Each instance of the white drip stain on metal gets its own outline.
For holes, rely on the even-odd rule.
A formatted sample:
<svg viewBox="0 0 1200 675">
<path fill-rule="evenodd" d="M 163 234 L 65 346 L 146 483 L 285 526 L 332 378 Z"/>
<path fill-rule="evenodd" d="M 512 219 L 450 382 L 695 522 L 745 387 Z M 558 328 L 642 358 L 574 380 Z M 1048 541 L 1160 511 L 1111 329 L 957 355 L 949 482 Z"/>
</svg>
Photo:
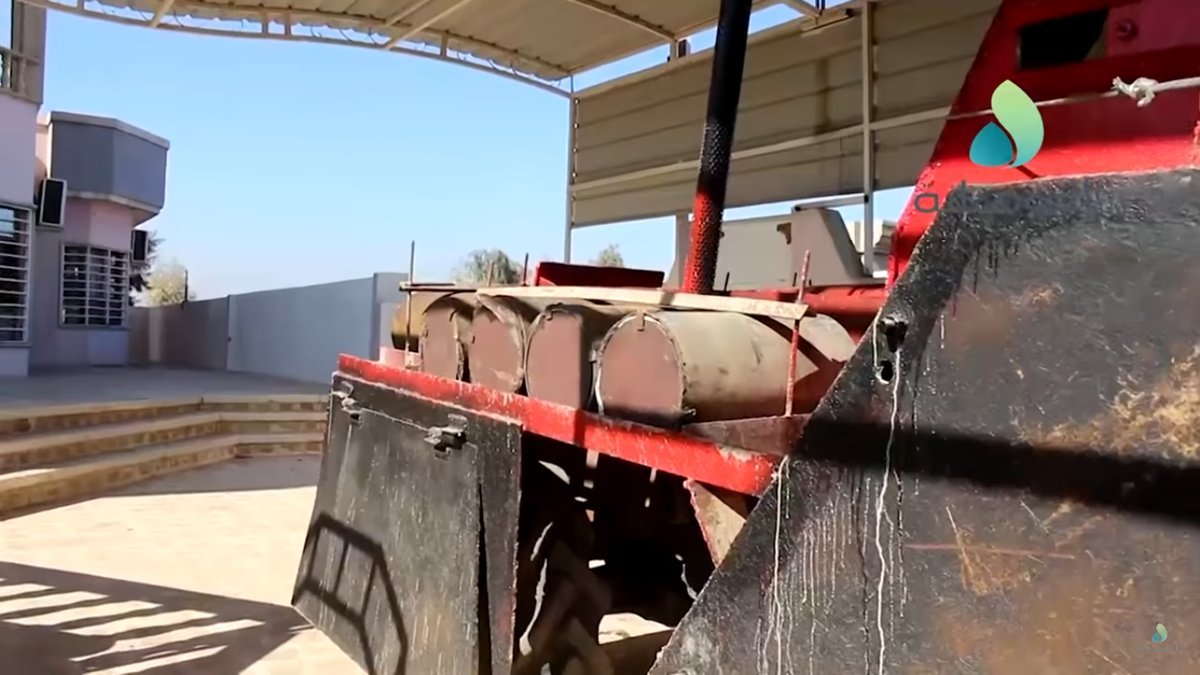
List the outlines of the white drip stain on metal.
<svg viewBox="0 0 1200 675">
<path fill-rule="evenodd" d="M 777 673 L 782 673 L 783 662 L 782 623 L 782 603 L 779 596 L 780 592 L 779 574 L 780 568 L 781 528 L 785 504 L 784 500 L 788 469 L 790 464 L 786 459 L 781 462 L 776 480 L 777 492 L 777 507 L 774 537 L 772 595 L 772 612 L 771 630 L 769 634 L 773 633 L 776 641 L 776 667 Z"/>
<path fill-rule="evenodd" d="M 885 449 L 885 459 L 881 486 L 876 500 L 875 513 L 875 546 L 880 565 L 880 569 L 876 592 L 876 628 L 879 634 L 879 649 L 877 673 L 881 675 L 885 674 L 886 636 L 883 625 L 883 593 L 885 584 L 888 580 L 890 555 L 885 555 L 881 535 L 882 522 L 885 516 L 885 506 L 891 470 L 891 456 L 898 416 L 900 393 L 899 389 L 901 380 L 901 354 L 899 349 L 896 353 L 896 365 L 893 374 L 894 382 L 889 434 Z M 886 515 L 890 524 L 890 515 Z"/>
</svg>

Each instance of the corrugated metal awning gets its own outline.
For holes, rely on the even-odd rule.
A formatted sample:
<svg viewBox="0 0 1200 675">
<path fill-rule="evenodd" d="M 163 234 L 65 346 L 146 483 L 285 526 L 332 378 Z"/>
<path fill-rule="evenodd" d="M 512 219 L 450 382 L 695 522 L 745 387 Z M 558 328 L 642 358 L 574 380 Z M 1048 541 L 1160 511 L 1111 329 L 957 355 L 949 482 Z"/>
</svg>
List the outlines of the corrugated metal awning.
<svg viewBox="0 0 1200 675">
<path fill-rule="evenodd" d="M 790 22 L 752 35 L 748 48 L 728 186 L 726 207 L 864 194 L 870 191 L 911 186 L 926 162 L 999 5 L 999 0 L 872 0 L 873 18 L 867 23 L 859 5 L 828 10 L 822 17 Z M 579 227 L 688 213 L 695 193 L 712 60 L 711 49 L 579 92 L 573 110 L 569 188 L 569 227 Z M 864 114 L 873 140 L 868 171 L 864 140 Z M 863 43 L 869 43 L 873 61 L 864 79 Z"/>
<path fill-rule="evenodd" d="M 107 20 L 172 30 L 276 39 L 350 43 L 359 46 L 424 54 L 435 58 L 466 60 L 476 67 L 494 67 L 546 82 L 560 82 L 571 76 L 659 46 L 670 45 L 716 23 L 720 0 L 23 0 L 31 4 Z M 757 6 L 785 3 L 805 13 L 817 13 L 805 0 L 754 0 Z"/>
</svg>

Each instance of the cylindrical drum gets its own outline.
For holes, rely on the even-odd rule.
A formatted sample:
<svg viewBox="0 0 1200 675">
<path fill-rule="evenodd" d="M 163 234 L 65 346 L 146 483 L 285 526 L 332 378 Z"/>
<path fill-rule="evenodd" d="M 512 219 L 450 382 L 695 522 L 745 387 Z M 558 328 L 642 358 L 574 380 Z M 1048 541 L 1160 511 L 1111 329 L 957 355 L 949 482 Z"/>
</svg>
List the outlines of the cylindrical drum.
<svg viewBox="0 0 1200 675">
<path fill-rule="evenodd" d="M 531 397 L 581 409 L 588 409 L 593 403 L 593 389 L 597 350 L 607 331 L 619 320 L 633 311 L 630 307 L 574 301 L 570 304 L 557 304 L 549 306 L 539 314 L 531 327 L 526 358 L 526 390 Z"/>
<path fill-rule="evenodd" d="M 422 372 L 454 380 L 469 381 L 470 373 L 468 362 L 467 345 L 470 335 L 470 323 L 476 304 L 475 295 L 472 291 L 443 296 L 430 303 L 423 313 L 423 325 L 420 342 L 421 368 Z"/>
<path fill-rule="evenodd" d="M 736 313 L 689 311 L 654 311 L 633 313 L 617 322 L 604 338 L 600 351 L 596 388 L 600 410 L 607 415 L 663 426 L 676 426 L 687 423 L 781 415 L 785 411 L 791 333 L 775 323 Z M 809 360 L 798 354 L 797 373 L 807 374 L 816 369 Z"/>
<path fill-rule="evenodd" d="M 393 348 L 404 351 L 418 351 L 420 338 L 422 334 L 424 325 L 424 315 L 429 306 L 437 300 L 450 294 L 450 291 L 434 291 L 412 290 L 407 292 L 404 299 L 396 307 L 393 313 L 391 331 Z"/>
<path fill-rule="evenodd" d="M 545 305 L 545 301 L 499 296 L 481 296 L 471 322 L 471 336 L 468 348 L 469 359 L 471 366 L 471 381 L 476 384 L 507 393 L 517 393 L 522 390 L 525 378 L 525 353 L 530 326 L 540 311 Z"/>
</svg>

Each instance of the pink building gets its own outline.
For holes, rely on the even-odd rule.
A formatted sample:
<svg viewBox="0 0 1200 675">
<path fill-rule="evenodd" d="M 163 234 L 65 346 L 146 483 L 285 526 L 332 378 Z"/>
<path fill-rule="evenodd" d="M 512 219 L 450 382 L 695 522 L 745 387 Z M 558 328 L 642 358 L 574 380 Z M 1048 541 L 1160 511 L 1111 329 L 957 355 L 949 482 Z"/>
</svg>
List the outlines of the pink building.
<svg viewBox="0 0 1200 675">
<path fill-rule="evenodd" d="M 114 119 L 54 111 L 39 114 L 44 74 L 45 11 L 13 0 L 0 0 L 0 301 L 0 376 L 26 376 L 30 371 L 128 363 L 129 281 L 133 265 L 133 230 L 158 214 L 164 202 L 167 140 Z"/>
</svg>

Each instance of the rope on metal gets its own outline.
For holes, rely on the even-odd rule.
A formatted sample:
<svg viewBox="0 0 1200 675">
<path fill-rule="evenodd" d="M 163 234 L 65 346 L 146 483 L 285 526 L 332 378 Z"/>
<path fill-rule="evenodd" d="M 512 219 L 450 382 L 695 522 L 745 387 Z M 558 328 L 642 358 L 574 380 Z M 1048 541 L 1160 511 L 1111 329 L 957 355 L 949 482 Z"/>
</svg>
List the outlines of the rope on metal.
<svg viewBox="0 0 1200 675">
<path fill-rule="evenodd" d="M 1200 88 L 1200 77 L 1161 82 L 1144 77 L 1127 84 L 1119 78 L 1114 79 L 1112 89 L 1099 93 L 1082 94 L 1034 102 L 1039 109 L 1118 97 L 1124 95 L 1136 100 L 1138 107 L 1146 107 L 1152 102 L 1157 93 L 1195 88 Z M 959 120 L 986 116 L 995 114 L 991 108 L 948 115 L 947 120 Z"/>
<path fill-rule="evenodd" d="M 1124 82 L 1119 78 L 1115 78 L 1113 82 L 1113 92 L 1127 96 L 1136 101 L 1138 107 L 1145 107 L 1152 103 L 1156 95 L 1160 92 L 1181 90 L 1193 88 L 1200 88 L 1200 77 L 1188 78 L 1163 82 L 1159 82 L 1150 78 L 1141 77 L 1128 84 Z"/>
</svg>

